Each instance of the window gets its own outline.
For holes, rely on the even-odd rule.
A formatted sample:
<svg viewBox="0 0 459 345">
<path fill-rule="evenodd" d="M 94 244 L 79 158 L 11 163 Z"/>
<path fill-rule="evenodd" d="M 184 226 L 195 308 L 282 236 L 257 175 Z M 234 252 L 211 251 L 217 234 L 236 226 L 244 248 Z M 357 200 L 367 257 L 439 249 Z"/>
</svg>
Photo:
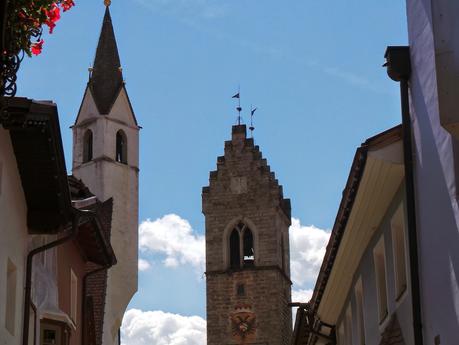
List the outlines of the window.
<svg viewBox="0 0 459 345">
<path fill-rule="evenodd" d="M 77 277 L 72 269 L 70 269 L 70 316 L 72 320 L 76 325 L 77 321 L 77 309 L 78 303 L 77 305 L 78 299 L 78 282 Z"/>
<path fill-rule="evenodd" d="M 11 335 L 15 335 L 16 308 L 16 295 L 17 275 L 17 271 L 16 267 L 12 261 L 8 258 L 7 264 L 6 295 L 6 302 L 5 315 L 5 327 Z"/>
<path fill-rule="evenodd" d="M 245 296 L 245 285 L 241 283 L 237 284 L 237 296 L 241 296 L 239 297 Z"/>
<path fill-rule="evenodd" d="M 384 237 L 381 237 L 374 249 L 373 253 L 374 259 L 375 270 L 377 291 L 378 302 L 379 318 L 380 322 L 384 320 L 388 313 L 387 308 L 387 298 L 386 275 L 386 265 L 385 254 Z"/>
<path fill-rule="evenodd" d="M 125 164 L 127 164 L 127 141 L 125 133 L 121 130 L 119 130 L 116 135 L 116 158 L 115 156 L 116 161 Z"/>
<path fill-rule="evenodd" d="M 233 268 L 238 268 L 240 265 L 240 250 L 239 245 L 240 247 L 239 240 L 239 234 L 237 229 L 233 229 L 233 230 L 230 237 L 230 267 Z"/>
<path fill-rule="evenodd" d="M 365 345 L 365 330 L 364 315 L 363 292 L 363 288 L 362 281 L 363 280 L 359 279 L 355 287 L 355 293 L 356 309 L 357 331 L 356 337 L 358 341 L 357 344 L 360 345 Z"/>
<path fill-rule="evenodd" d="M 396 293 L 397 299 L 401 296 L 406 289 L 407 285 L 406 263 L 405 234 L 405 225 L 404 218 L 403 205 L 400 205 L 394 215 L 391 221 L 392 242 L 394 261 L 395 280 L 396 288 Z"/>
<path fill-rule="evenodd" d="M 90 162 L 93 158 L 93 135 L 91 130 L 87 129 L 84 135 L 83 142 L 83 163 Z"/>
<path fill-rule="evenodd" d="M 254 248 L 252 231 L 247 227 L 245 227 L 243 231 L 243 241 L 244 265 L 253 265 L 254 259 Z"/>
<path fill-rule="evenodd" d="M 245 225 L 244 223 L 240 222 L 232 231 L 229 239 L 230 267 L 233 268 L 239 268 L 244 265 L 245 267 L 254 265 L 255 257 L 254 241 L 253 234 L 250 228 Z"/>
<path fill-rule="evenodd" d="M 52 320 L 43 319 L 40 324 L 40 345 L 68 345 L 70 341 L 70 330 L 67 325 L 61 322 L 56 321 Z"/>
</svg>

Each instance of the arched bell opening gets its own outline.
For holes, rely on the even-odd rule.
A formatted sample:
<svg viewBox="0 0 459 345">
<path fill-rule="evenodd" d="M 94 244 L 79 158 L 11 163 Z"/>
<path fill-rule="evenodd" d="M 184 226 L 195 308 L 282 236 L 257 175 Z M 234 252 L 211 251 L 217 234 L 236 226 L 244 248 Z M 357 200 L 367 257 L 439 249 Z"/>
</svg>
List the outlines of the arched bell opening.
<svg viewBox="0 0 459 345">
<path fill-rule="evenodd" d="M 93 134 L 91 130 L 87 129 L 84 134 L 83 139 L 83 163 L 90 162 L 93 158 Z"/>
<path fill-rule="evenodd" d="M 233 229 L 232 233 L 231 234 L 229 243 L 230 249 L 230 267 L 233 268 L 239 268 L 240 266 L 240 244 L 239 233 L 237 229 Z"/>
<path fill-rule="evenodd" d="M 243 231 L 243 262 L 244 266 L 253 266 L 254 264 L 255 256 L 254 243 L 252 231 L 247 227 L 245 227 Z"/>
<path fill-rule="evenodd" d="M 116 134 L 116 153 L 115 160 L 120 163 L 127 164 L 127 138 L 125 134 L 122 130 L 119 130 Z"/>
</svg>

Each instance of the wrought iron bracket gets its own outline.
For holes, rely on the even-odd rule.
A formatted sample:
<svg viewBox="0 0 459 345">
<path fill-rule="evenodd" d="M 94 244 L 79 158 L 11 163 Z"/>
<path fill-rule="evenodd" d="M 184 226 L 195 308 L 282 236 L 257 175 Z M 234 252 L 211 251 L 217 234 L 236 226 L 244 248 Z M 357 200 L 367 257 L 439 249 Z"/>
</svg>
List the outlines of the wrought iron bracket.
<svg viewBox="0 0 459 345">
<path fill-rule="evenodd" d="M 23 51 L 18 54 L 11 54 L 8 44 L 8 24 L 7 26 L 8 18 L 8 6 L 9 2 L 8 0 L 4 0 L 0 8 L 1 29 L 0 42 L 0 96 L 15 96 L 17 89 L 16 83 L 17 77 L 17 73 L 24 55 Z M 13 39 L 13 37 L 9 37 L 9 39 Z"/>
</svg>

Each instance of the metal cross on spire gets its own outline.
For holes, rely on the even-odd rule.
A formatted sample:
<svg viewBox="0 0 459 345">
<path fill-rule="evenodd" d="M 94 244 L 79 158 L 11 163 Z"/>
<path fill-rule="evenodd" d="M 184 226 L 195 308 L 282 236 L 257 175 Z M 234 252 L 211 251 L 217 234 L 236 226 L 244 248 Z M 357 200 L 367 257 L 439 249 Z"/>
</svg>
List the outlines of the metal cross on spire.
<svg viewBox="0 0 459 345">
<path fill-rule="evenodd" d="M 238 112 L 238 117 L 237 122 L 238 120 L 238 125 L 242 124 L 241 123 L 241 112 L 242 110 L 240 100 L 240 87 L 238 87 L 238 92 L 231 98 L 237 98 L 238 100 L 238 107 L 237 105 L 236 109 Z"/>
</svg>

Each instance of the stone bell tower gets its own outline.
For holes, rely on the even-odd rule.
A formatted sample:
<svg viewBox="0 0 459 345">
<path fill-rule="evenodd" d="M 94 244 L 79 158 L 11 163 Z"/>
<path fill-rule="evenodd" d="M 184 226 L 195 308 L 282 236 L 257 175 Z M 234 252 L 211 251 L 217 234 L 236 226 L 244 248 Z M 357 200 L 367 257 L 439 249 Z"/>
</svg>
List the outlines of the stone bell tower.
<svg viewBox="0 0 459 345">
<path fill-rule="evenodd" d="M 217 159 L 217 170 L 211 172 L 209 186 L 203 188 L 202 198 L 206 229 L 207 337 L 207 345 L 249 344 L 266 345 L 290 345 L 292 327 L 291 310 L 288 304 L 291 302 L 291 288 L 289 258 L 289 237 L 288 230 L 291 223 L 290 199 L 284 199 L 282 189 L 266 161 L 252 139 L 246 137 L 246 125 L 238 125 L 232 127 L 232 141 L 225 141 L 225 154 Z"/>
<path fill-rule="evenodd" d="M 118 263 L 107 271 L 99 273 L 106 275 L 97 281 L 97 288 L 106 290 L 105 300 L 97 306 L 101 320 L 96 320 L 96 326 L 104 330 L 96 333 L 103 335 L 97 339 L 96 345 L 111 345 L 118 344 L 119 331 L 125 310 L 137 288 L 138 254 L 138 184 L 139 162 L 139 127 L 128 96 L 123 78 L 119 55 L 109 8 L 110 2 L 105 0 L 106 8 L 93 66 L 90 70 L 90 76 L 75 124 L 72 126 L 73 136 L 73 175 L 84 182 L 93 193 L 102 201 L 113 198 L 113 212 L 110 238 Z"/>
</svg>

